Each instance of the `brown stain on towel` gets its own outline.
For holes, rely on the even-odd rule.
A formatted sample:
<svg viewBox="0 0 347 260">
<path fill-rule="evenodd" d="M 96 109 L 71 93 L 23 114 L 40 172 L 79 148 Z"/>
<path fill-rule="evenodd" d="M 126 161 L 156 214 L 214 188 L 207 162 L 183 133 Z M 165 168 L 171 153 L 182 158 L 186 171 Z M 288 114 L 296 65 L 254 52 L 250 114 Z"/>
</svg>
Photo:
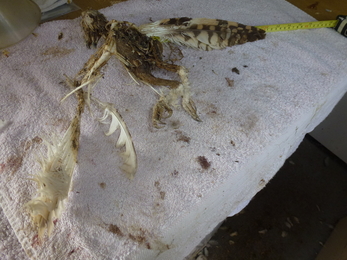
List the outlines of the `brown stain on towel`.
<svg viewBox="0 0 347 260">
<path fill-rule="evenodd" d="M 172 173 L 171 171 L 171 176 L 176 177 L 178 176 L 179 172 L 175 169 Z"/>
<path fill-rule="evenodd" d="M 239 118 L 240 123 L 239 126 L 241 127 L 241 131 L 247 135 L 251 133 L 257 125 L 259 118 L 254 114 L 249 114 L 241 118 Z"/>
<path fill-rule="evenodd" d="M 39 245 L 40 247 L 42 243 L 41 240 L 39 238 L 38 234 L 37 234 L 35 235 L 34 235 L 31 241 L 31 245 L 35 250 Z"/>
<path fill-rule="evenodd" d="M 239 75 L 240 73 L 239 69 L 235 67 L 231 69 L 231 71 Z"/>
<path fill-rule="evenodd" d="M 40 137 L 36 136 L 34 138 L 22 141 L 17 149 L 17 153 L 13 154 L 6 158 L 4 162 L 0 164 L 0 174 L 7 171 L 11 175 L 15 174 L 21 167 L 23 162 L 23 158 L 25 157 L 28 150 L 35 144 L 39 144 L 43 141 Z"/>
<path fill-rule="evenodd" d="M 169 127 L 173 129 L 177 129 L 183 124 L 178 120 L 171 120 L 173 121 L 169 121 Z"/>
<path fill-rule="evenodd" d="M 209 103 L 207 109 L 206 107 L 207 112 L 206 110 L 206 115 L 207 115 L 212 118 L 213 118 L 219 115 L 218 107 L 212 103 Z"/>
<path fill-rule="evenodd" d="M 12 156 L 8 157 L 5 163 L 1 164 L 1 173 L 6 170 L 10 172 L 11 175 L 15 174 L 22 165 L 23 160 L 23 156 L 15 154 L 16 155 L 10 155 Z"/>
<path fill-rule="evenodd" d="M 202 169 L 206 170 L 210 168 L 211 164 L 211 162 L 209 162 L 205 156 L 198 156 L 196 159 L 198 163 L 199 163 L 202 168 Z"/>
<path fill-rule="evenodd" d="M 234 80 L 231 79 L 227 77 L 225 77 L 226 80 L 229 87 L 232 88 L 234 85 Z"/>
<path fill-rule="evenodd" d="M 140 227 L 136 229 L 133 226 L 134 231 L 133 232 L 128 234 L 128 238 L 129 238 L 135 242 L 136 242 L 144 246 L 148 249 L 152 249 L 161 251 L 162 252 L 171 248 L 171 246 L 167 244 L 162 243 L 160 240 L 151 238 L 150 232 L 145 229 Z"/>
<path fill-rule="evenodd" d="M 125 229 L 130 230 L 132 231 L 130 232 L 126 232 L 121 230 L 121 229 L 118 225 L 114 224 L 109 224 L 107 230 L 112 233 L 120 237 L 126 237 L 131 240 L 143 246 L 148 249 L 152 249 L 161 251 L 162 252 L 166 250 L 171 248 L 171 246 L 167 244 L 162 243 L 160 240 L 153 238 L 153 235 L 147 230 L 141 227 L 139 227 L 131 226 Z"/>
<path fill-rule="evenodd" d="M 124 235 L 123 233 L 117 225 L 111 224 L 108 226 L 108 231 L 121 237 L 125 236 Z"/>
<path fill-rule="evenodd" d="M 179 142 L 184 142 L 188 144 L 190 143 L 191 138 L 181 131 L 177 130 L 175 131 L 176 137 L 176 141 Z"/>
<path fill-rule="evenodd" d="M 81 249 L 78 247 L 73 249 L 67 254 L 67 257 L 71 257 L 71 255 L 75 253 L 79 250 Z"/>
<path fill-rule="evenodd" d="M 165 198 L 166 192 L 161 190 L 160 183 L 159 181 L 155 181 L 154 185 L 157 189 L 159 193 L 161 201 L 162 200 L 166 199 Z"/>
</svg>

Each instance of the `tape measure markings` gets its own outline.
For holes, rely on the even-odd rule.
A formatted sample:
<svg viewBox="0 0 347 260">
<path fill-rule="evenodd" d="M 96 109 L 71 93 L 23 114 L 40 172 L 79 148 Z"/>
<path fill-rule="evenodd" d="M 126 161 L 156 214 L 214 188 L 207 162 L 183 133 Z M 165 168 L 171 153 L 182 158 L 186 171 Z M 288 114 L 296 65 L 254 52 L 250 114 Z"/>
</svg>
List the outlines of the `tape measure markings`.
<svg viewBox="0 0 347 260">
<path fill-rule="evenodd" d="M 284 31 L 295 30 L 306 29 L 325 28 L 334 27 L 338 24 L 338 20 L 329 20 L 327 21 L 322 21 L 310 22 L 298 23 L 280 24 L 272 25 L 254 26 L 256 27 L 264 30 L 267 32 Z"/>
</svg>

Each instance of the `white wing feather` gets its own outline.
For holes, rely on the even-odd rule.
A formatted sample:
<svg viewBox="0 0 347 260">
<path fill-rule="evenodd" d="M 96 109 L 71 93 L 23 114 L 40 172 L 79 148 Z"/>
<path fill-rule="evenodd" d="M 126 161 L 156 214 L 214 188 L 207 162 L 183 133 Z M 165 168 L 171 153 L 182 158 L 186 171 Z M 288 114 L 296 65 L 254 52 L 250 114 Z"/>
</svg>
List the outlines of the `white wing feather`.
<svg viewBox="0 0 347 260">
<path fill-rule="evenodd" d="M 121 168 L 127 175 L 128 179 L 133 179 L 135 174 L 137 170 L 137 158 L 136 153 L 131 136 L 126 125 L 121 116 L 113 106 L 111 103 L 102 102 L 95 98 L 91 99 L 96 102 L 104 111 L 104 113 L 102 117 L 98 119 L 101 123 L 106 124 L 110 124 L 109 128 L 105 135 L 109 136 L 119 129 L 120 133 L 118 139 L 116 143 L 116 148 L 125 148 L 125 151 L 120 153 L 123 160 L 123 164 Z M 106 121 L 111 117 L 111 122 Z"/>
</svg>

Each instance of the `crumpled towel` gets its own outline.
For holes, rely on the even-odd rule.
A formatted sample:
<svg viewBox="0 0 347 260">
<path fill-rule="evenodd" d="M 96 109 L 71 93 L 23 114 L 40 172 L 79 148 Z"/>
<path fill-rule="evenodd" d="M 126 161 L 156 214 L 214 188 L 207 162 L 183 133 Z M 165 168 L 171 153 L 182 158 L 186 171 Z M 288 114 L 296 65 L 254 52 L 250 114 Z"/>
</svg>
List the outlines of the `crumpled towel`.
<svg viewBox="0 0 347 260">
<path fill-rule="evenodd" d="M 79 24 L 80 19 L 68 21 L 55 21 L 43 24 L 29 37 L 13 47 L 6 49 L 0 57 L 0 119 L 7 123 L 0 132 L 0 202 L 6 221 L 1 221 L 2 229 L 13 239 L 0 242 L 4 258 L 22 254 L 19 243 L 30 258 L 37 259 L 182 259 L 220 222 L 230 214 L 235 214 L 245 206 L 257 192 L 265 186 L 299 144 L 305 135 L 326 117 L 347 89 L 345 38 L 331 29 L 322 29 L 269 33 L 266 39 L 218 51 L 203 52 L 181 47 L 184 58 L 176 63 L 188 67 L 192 93 L 202 122 L 196 122 L 178 106 L 164 129 L 156 130 L 151 125 L 151 109 L 158 97 L 151 89 L 143 85 L 137 86 L 117 59 L 111 59 L 104 70 L 104 78 L 99 81 L 93 95 L 100 99 L 114 104 L 128 126 L 138 155 L 138 171 L 133 181 L 128 180 L 119 168 L 121 161 L 114 146 L 115 137 L 106 137 L 98 122 L 86 111 L 82 119 L 81 143 L 77 168 L 73 177 L 73 183 L 62 219 L 56 221 L 52 236 L 39 241 L 36 228 L 32 225 L 30 217 L 23 207 L 35 195 L 36 187 L 28 178 L 40 170 L 36 158 L 47 151 L 41 139 L 49 139 L 52 134 L 63 135 L 74 113 L 76 100 L 73 95 L 61 104 L 60 100 L 68 91 L 63 73 L 72 78 L 95 51 L 86 49 Z M 283 0 L 206 1 L 192 0 L 147 1 L 130 0 L 102 10 L 108 19 L 126 20 L 139 25 L 164 18 L 187 16 L 225 19 L 251 25 L 259 25 L 313 21 L 314 19 Z M 176 75 L 157 70 L 156 75 L 168 78 Z"/>
</svg>

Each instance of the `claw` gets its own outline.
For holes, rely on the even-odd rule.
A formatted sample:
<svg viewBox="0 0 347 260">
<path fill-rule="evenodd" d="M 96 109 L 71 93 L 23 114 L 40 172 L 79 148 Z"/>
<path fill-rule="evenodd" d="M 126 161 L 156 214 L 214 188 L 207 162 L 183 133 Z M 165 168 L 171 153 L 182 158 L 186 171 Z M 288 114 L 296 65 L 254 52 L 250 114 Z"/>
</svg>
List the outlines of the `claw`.
<svg viewBox="0 0 347 260">
<path fill-rule="evenodd" d="M 187 113 L 195 120 L 199 122 L 201 122 L 201 120 L 197 114 L 197 110 L 194 101 L 190 99 L 183 99 L 182 102 L 182 106 Z"/>
<path fill-rule="evenodd" d="M 162 121 L 160 120 L 168 118 L 172 116 L 173 111 L 167 103 L 162 97 L 153 108 L 152 121 L 154 127 L 156 128 L 160 128 L 164 127 L 157 124 L 166 124 Z"/>
</svg>

